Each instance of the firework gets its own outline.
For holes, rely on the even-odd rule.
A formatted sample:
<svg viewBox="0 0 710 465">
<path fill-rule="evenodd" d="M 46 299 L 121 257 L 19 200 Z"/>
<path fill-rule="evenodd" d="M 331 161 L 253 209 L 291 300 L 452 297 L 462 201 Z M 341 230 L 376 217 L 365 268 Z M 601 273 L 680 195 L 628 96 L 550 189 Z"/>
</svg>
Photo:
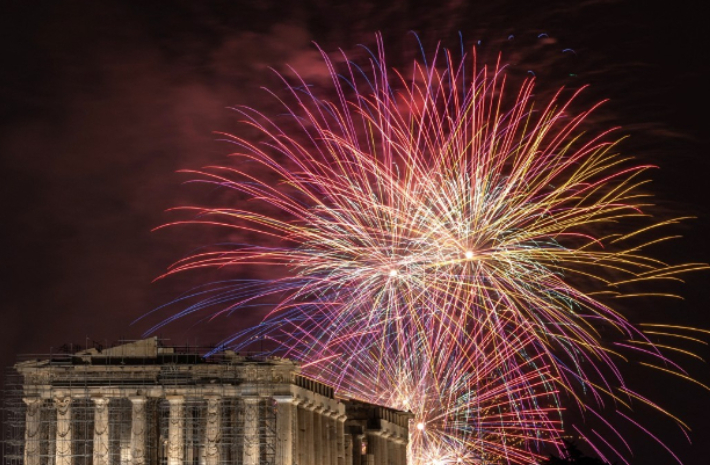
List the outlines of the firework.
<svg viewBox="0 0 710 465">
<path fill-rule="evenodd" d="M 358 398 L 412 413 L 408 459 L 414 464 L 447 463 L 479 464 L 484 463 L 528 463 L 542 451 L 529 446 L 546 444 L 555 448 L 561 433 L 561 411 L 554 378 L 547 368 L 533 360 L 512 362 L 516 355 L 498 349 L 497 335 L 487 332 L 480 332 L 470 336 L 465 352 L 447 337 L 420 333 L 414 350 L 404 356 L 393 352 L 390 357 L 363 356 L 352 359 L 343 367 L 338 356 L 326 361 L 318 360 L 303 369 L 339 387 L 338 392 L 348 397 Z"/>
<path fill-rule="evenodd" d="M 635 295 L 644 283 L 678 279 L 679 274 L 704 266 L 695 264 L 669 265 L 644 254 L 649 246 L 664 239 L 656 231 L 678 219 L 656 222 L 645 212 L 652 205 L 642 189 L 648 167 L 616 154 L 610 131 L 589 135 L 585 121 L 595 108 L 573 112 L 577 92 L 564 98 L 562 90 L 541 105 L 533 99 L 533 79 L 510 86 L 503 66 L 479 67 L 438 48 L 430 63 L 415 63 L 410 76 L 388 71 L 381 43 L 365 67 L 356 65 L 342 55 L 339 63 L 322 54 L 332 76 L 332 93 L 319 93 L 304 81 L 284 79 L 289 95 L 282 100 L 286 115 L 273 120 L 248 107 L 236 109 L 260 136 L 247 138 L 224 134 L 237 148 L 230 166 L 212 166 L 193 172 L 200 181 L 231 189 L 247 200 L 237 206 L 181 208 L 197 217 L 171 224 L 197 223 L 230 228 L 235 244 L 211 248 L 176 263 L 167 274 L 202 268 L 273 267 L 275 279 L 226 281 L 195 293 L 203 298 L 177 316 L 210 308 L 216 314 L 235 311 L 268 298 L 279 301 L 260 325 L 239 333 L 229 342 L 242 348 L 258 337 L 278 341 L 282 354 L 302 360 L 308 374 L 336 386 L 341 392 L 412 411 L 423 419 L 413 433 L 412 463 L 479 461 L 527 463 L 538 456 L 541 444 L 558 444 L 562 429 L 558 420 L 560 396 L 574 399 L 581 409 L 589 412 L 609 398 L 623 406 L 632 398 L 666 412 L 628 387 L 617 364 L 625 350 L 651 356 L 651 365 L 684 377 L 686 373 L 608 303 L 615 298 Z M 614 434 L 617 446 L 602 438 L 605 447 L 615 452 L 624 439 Z"/>
</svg>

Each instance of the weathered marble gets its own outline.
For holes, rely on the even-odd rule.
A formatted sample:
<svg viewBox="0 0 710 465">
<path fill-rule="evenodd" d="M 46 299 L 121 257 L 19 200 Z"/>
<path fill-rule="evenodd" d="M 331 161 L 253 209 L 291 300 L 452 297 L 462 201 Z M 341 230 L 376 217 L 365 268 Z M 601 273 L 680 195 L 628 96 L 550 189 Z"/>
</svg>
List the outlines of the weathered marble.
<svg viewBox="0 0 710 465">
<path fill-rule="evenodd" d="M 275 357 L 249 357 L 226 351 L 206 360 L 195 354 L 160 345 L 155 338 L 102 350 L 92 349 L 48 360 L 35 360 L 19 363 L 15 367 L 25 380 L 20 395 L 26 406 L 23 450 L 18 448 L 25 465 L 90 463 L 101 465 L 164 463 L 178 465 L 197 462 L 203 465 L 258 465 L 273 458 L 275 465 L 406 465 L 405 450 L 409 415 L 362 402 L 335 398 L 332 387 L 301 375 L 297 363 Z M 50 454 L 49 459 L 40 461 L 41 454 Z M 50 405 L 56 410 L 42 414 Z M 93 442 L 87 448 L 84 441 Z"/>
</svg>

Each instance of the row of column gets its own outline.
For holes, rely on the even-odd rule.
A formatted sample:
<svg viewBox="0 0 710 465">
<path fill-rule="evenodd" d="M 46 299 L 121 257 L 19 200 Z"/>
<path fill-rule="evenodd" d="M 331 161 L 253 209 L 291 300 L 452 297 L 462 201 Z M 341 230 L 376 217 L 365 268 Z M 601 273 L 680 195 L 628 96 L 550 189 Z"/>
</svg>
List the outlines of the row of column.
<svg viewBox="0 0 710 465">
<path fill-rule="evenodd" d="M 167 396 L 169 407 L 167 455 L 167 465 L 183 465 L 185 448 L 185 398 L 181 396 Z M 55 465 L 72 465 L 71 397 L 53 398 L 56 410 Z M 221 458 L 221 398 L 217 396 L 207 396 L 206 424 L 204 442 L 204 465 L 219 465 Z M 40 465 L 41 425 L 41 410 L 43 398 L 24 398 L 26 406 L 24 465 Z M 93 398 L 94 406 L 93 465 L 110 465 L 109 431 L 109 398 Z M 245 413 L 243 461 L 244 465 L 260 465 L 259 410 L 259 397 L 244 397 Z M 146 465 L 146 397 L 128 397 L 132 404 L 130 443 L 131 464 L 136 465 Z M 285 419 L 278 419 L 283 423 L 288 420 L 291 410 L 284 410 Z"/>
<path fill-rule="evenodd" d="M 185 434 L 185 418 L 184 411 L 185 398 L 181 396 L 167 396 L 170 408 L 169 414 L 167 460 L 167 465 L 183 465 L 185 461 L 184 452 Z M 205 465 L 217 465 L 221 464 L 222 420 L 222 399 L 218 396 L 206 396 L 207 403 L 206 422 L 203 451 Z M 260 397 L 243 397 L 244 405 L 244 428 L 243 465 L 260 465 L 260 437 L 259 424 L 260 420 L 259 403 Z"/>
<path fill-rule="evenodd" d="M 321 405 L 295 399 L 289 396 L 273 396 L 277 404 L 276 426 L 277 432 L 276 439 L 277 463 L 285 465 L 349 465 L 351 454 L 345 444 L 345 416 L 327 409 Z M 183 465 L 185 461 L 185 398 L 181 396 L 166 396 L 169 403 L 168 437 L 166 454 L 168 465 Z M 203 452 L 205 465 L 219 465 L 221 461 L 222 423 L 222 399 L 218 396 L 206 396 L 206 418 Z M 244 397 L 244 426 L 243 465 L 260 465 L 259 397 Z M 71 397 L 53 399 L 57 414 L 55 465 L 72 465 Z M 93 465 L 109 465 L 109 398 L 93 398 L 94 406 Z M 130 397 L 132 408 L 130 440 L 130 455 L 132 465 L 146 465 L 146 397 Z M 26 398 L 27 409 L 26 418 L 24 464 L 29 465 L 40 465 L 40 422 L 42 398 Z M 371 451 L 387 465 L 389 459 L 395 463 L 404 463 L 405 448 L 391 438 L 368 435 Z"/>
<path fill-rule="evenodd" d="M 406 451 L 407 442 L 391 433 L 377 431 L 379 432 L 372 432 L 367 434 L 368 449 L 367 453 L 372 456 L 375 465 L 403 464 L 406 463 Z"/>
<path fill-rule="evenodd" d="M 298 433 L 290 436 L 296 437 L 295 457 L 291 456 L 290 461 L 282 462 L 288 465 L 346 465 L 345 458 L 345 439 L 344 428 L 345 416 L 329 410 L 324 406 L 304 401 L 295 401 L 288 407 L 297 413 L 297 423 L 292 430 Z"/>
<path fill-rule="evenodd" d="M 72 461 L 71 397 L 53 398 L 56 410 L 55 465 L 71 465 Z M 43 399 L 39 398 L 23 398 L 27 406 L 25 428 L 25 440 L 24 465 L 40 465 L 41 429 L 41 410 Z M 93 398 L 94 406 L 93 457 L 93 465 L 109 465 L 109 423 L 108 398 Z M 132 465 L 145 465 L 146 398 L 141 397 L 129 397 L 132 404 L 131 445 L 131 451 Z"/>
<path fill-rule="evenodd" d="M 352 436 L 352 445 L 350 462 L 359 465 L 379 465 L 402 464 L 407 463 L 407 441 L 390 432 L 374 430 Z"/>
</svg>

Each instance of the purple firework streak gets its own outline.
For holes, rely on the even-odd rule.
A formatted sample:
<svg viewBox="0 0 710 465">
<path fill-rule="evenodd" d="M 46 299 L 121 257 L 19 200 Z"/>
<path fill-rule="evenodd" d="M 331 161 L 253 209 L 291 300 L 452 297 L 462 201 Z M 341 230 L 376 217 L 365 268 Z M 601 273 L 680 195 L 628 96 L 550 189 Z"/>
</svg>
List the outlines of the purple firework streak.
<svg viewBox="0 0 710 465">
<path fill-rule="evenodd" d="M 587 118 L 598 106 L 573 112 L 579 92 L 560 91 L 540 104 L 534 96 L 534 77 L 513 85 L 500 61 L 494 66 L 478 66 L 475 54 L 455 59 L 450 52 L 438 47 L 431 58 L 415 62 L 409 75 L 387 68 L 383 44 L 378 40 L 378 49 L 359 65 L 342 53 L 335 59 L 322 52 L 333 88 L 319 91 L 300 78 L 283 78 L 287 95 L 272 94 L 283 106 L 286 114 L 272 119 L 249 107 L 235 108 L 252 131 L 250 138 L 223 134 L 237 148 L 228 164 L 190 172 L 201 182 L 234 191 L 246 201 L 223 207 L 179 207 L 190 218 L 171 223 L 227 228 L 239 241 L 204 249 L 174 264 L 166 275 L 198 269 L 273 269 L 273 279 L 233 279 L 211 284 L 188 294 L 178 301 L 198 300 L 161 324 L 201 310 L 217 315 L 239 311 L 269 300 L 276 302 L 260 324 L 237 333 L 225 343 L 241 350 L 258 340 L 275 341 L 278 354 L 302 361 L 305 374 L 335 386 L 340 394 L 413 412 L 410 464 L 530 463 L 561 444 L 565 400 L 607 428 L 605 434 L 577 432 L 602 456 L 617 457 L 626 463 L 631 450 L 608 416 L 654 435 L 628 416 L 632 401 L 644 403 L 688 430 L 683 422 L 627 385 L 619 362 L 637 356 L 649 368 L 697 383 L 667 353 L 698 356 L 669 344 L 653 343 L 648 336 L 690 339 L 694 328 L 634 325 L 610 304 L 620 298 L 653 295 L 648 284 L 680 280 L 680 274 L 707 267 L 703 264 L 667 264 L 645 253 L 650 246 L 670 238 L 661 232 L 683 218 L 653 219 L 651 198 L 643 189 L 649 167 L 617 153 L 612 130 L 590 132 Z"/>
</svg>

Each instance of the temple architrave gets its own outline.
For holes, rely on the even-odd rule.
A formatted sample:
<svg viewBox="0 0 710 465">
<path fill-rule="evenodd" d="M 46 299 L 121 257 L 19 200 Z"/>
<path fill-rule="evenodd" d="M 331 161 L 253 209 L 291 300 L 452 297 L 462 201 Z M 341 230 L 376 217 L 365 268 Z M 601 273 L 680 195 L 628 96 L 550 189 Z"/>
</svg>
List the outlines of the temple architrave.
<svg viewBox="0 0 710 465">
<path fill-rule="evenodd" d="M 164 347 L 156 337 L 101 350 L 96 348 L 19 362 L 7 378 L 3 414 L 4 465 L 405 465 L 410 414 L 354 400 L 337 398 L 332 388 L 301 375 L 297 363 L 277 357 L 250 357 L 225 350 L 206 358 L 195 349 Z"/>
</svg>

